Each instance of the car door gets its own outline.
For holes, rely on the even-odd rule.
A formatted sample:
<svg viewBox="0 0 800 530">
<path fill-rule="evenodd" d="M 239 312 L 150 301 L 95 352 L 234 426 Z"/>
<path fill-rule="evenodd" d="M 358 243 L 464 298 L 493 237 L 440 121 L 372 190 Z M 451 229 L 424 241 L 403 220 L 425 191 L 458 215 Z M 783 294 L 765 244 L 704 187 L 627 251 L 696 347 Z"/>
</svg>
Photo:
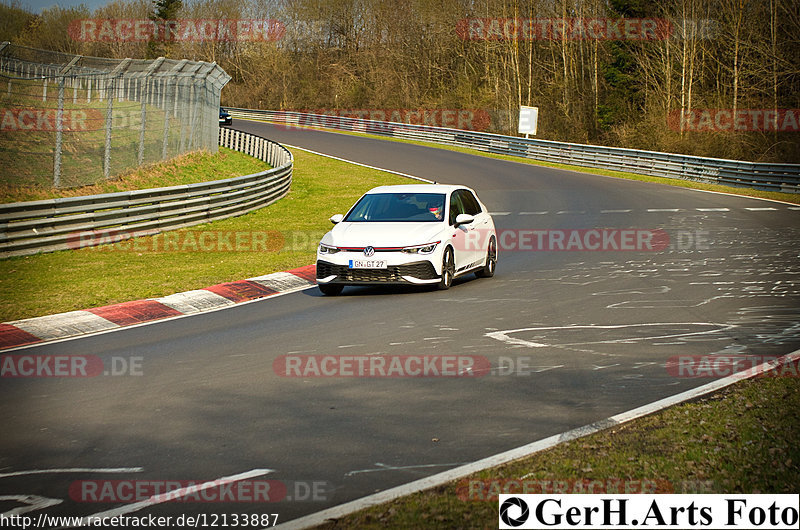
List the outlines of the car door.
<svg viewBox="0 0 800 530">
<path fill-rule="evenodd" d="M 452 230 L 452 241 L 454 252 L 455 269 L 458 271 L 470 263 L 470 251 L 467 244 L 468 227 L 463 225 L 455 228 L 456 219 L 459 214 L 464 213 L 464 209 L 459 191 L 459 189 L 451 193 L 448 220 L 450 230 Z"/>
<path fill-rule="evenodd" d="M 470 248 L 474 251 L 473 262 L 484 260 L 488 243 L 492 230 L 491 216 L 482 208 L 480 203 L 475 196 L 473 192 L 466 190 L 461 190 L 461 200 L 465 213 L 473 216 L 475 220 L 470 226 L 470 231 L 467 235 Z"/>
<path fill-rule="evenodd" d="M 476 260 L 478 243 L 475 240 L 478 235 L 475 231 L 475 222 L 455 227 L 456 219 L 459 214 L 468 213 L 468 206 L 465 202 L 465 195 L 466 190 L 457 190 L 452 193 L 451 197 L 449 221 L 455 235 L 453 241 L 455 252 L 455 257 L 456 271 L 458 272 L 469 267 Z"/>
</svg>

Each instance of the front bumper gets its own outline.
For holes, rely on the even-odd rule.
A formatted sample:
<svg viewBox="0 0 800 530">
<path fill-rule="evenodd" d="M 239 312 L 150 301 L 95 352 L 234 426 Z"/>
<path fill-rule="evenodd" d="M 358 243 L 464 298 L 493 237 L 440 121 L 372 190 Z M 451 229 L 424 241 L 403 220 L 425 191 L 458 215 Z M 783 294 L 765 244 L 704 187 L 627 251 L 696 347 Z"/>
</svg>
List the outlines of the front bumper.
<svg viewBox="0 0 800 530">
<path fill-rule="evenodd" d="M 337 264 L 322 260 L 317 260 L 316 269 L 317 283 L 326 284 L 362 285 L 387 284 L 429 284 L 439 282 L 439 277 L 432 262 L 427 260 L 395 265 L 390 265 L 385 269 L 350 269 L 346 264 Z"/>
</svg>

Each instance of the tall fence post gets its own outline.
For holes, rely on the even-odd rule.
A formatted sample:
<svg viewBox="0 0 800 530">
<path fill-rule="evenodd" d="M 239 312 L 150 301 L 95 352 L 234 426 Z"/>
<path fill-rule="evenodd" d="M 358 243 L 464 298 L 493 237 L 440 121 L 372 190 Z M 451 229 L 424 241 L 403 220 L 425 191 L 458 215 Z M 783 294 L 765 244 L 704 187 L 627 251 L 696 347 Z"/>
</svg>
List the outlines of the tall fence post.
<svg viewBox="0 0 800 530">
<path fill-rule="evenodd" d="M 105 144 L 103 164 L 104 176 L 107 180 L 110 176 L 111 150 L 113 119 L 113 94 L 115 87 L 115 79 L 112 78 L 109 92 L 107 95 L 106 93 L 107 99 L 105 125 Z"/>
<path fill-rule="evenodd" d="M 145 97 L 147 84 L 147 80 L 143 80 L 142 85 L 144 85 L 145 91 L 140 88 L 139 97 L 141 101 L 140 124 L 139 144 L 138 155 L 138 164 L 141 165 L 144 159 L 144 146 L 145 142 L 146 120 L 147 116 L 146 107 L 146 102 L 147 98 Z"/>
<path fill-rule="evenodd" d="M 59 78 L 58 102 L 58 106 L 56 114 L 56 136 L 55 141 L 54 164 L 53 187 L 58 189 L 60 186 L 62 155 L 63 132 L 64 82 L 64 77 Z"/>
</svg>

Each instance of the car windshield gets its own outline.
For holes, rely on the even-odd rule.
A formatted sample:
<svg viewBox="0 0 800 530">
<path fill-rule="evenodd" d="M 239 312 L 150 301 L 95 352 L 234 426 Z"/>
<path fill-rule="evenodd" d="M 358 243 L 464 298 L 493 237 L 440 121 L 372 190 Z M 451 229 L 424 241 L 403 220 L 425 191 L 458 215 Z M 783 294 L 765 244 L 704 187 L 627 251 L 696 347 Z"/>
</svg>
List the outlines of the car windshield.
<svg viewBox="0 0 800 530">
<path fill-rule="evenodd" d="M 344 221 L 349 222 L 438 222 L 443 220 L 444 214 L 445 195 L 436 193 L 377 193 L 363 196 L 348 214 Z"/>
</svg>

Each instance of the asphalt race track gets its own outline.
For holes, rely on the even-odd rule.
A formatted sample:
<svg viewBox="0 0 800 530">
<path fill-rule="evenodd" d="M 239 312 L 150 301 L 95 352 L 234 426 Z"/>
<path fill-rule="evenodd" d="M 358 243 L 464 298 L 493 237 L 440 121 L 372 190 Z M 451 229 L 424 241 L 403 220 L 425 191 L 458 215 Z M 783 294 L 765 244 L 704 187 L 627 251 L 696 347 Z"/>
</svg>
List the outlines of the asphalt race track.
<svg viewBox="0 0 800 530">
<path fill-rule="evenodd" d="M 800 348 L 800 208 L 790 205 L 539 167 L 400 143 L 235 120 L 233 126 L 285 143 L 446 183 L 473 186 L 504 233 L 494 279 L 463 278 L 447 292 L 406 288 L 347 288 L 339 298 L 323 297 L 316 288 L 218 311 L 25 349 L 17 354 L 90 355 L 136 364 L 139 375 L 85 378 L 3 379 L 0 385 L 0 512 L 78 516 L 102 513 L 148 515 L 279 513 L 282 522 L 605 418 L 710 381 L 677 375 L 666 366 L 675 356 L 717 354 L 782 355 Z M 432 354 L 489 361 L 492 371 L 457 377 L 280 377 L 272 363 L 285 355 L 387 356 Z M 270 504 L 239 490 L 238 497 L 198 498 L 175 502 L 146 502 L 119 485 L 152 484 L 210 482 L 225 477 L 273 481 Z M 655 250 L 613 248 L 622 230 L 665 232 L 670 239 Z M 584 237 L 591 229 L 609 238 L 600 249 L 582 250 L 566 245 L 574 234 Z"/>
</svg>

